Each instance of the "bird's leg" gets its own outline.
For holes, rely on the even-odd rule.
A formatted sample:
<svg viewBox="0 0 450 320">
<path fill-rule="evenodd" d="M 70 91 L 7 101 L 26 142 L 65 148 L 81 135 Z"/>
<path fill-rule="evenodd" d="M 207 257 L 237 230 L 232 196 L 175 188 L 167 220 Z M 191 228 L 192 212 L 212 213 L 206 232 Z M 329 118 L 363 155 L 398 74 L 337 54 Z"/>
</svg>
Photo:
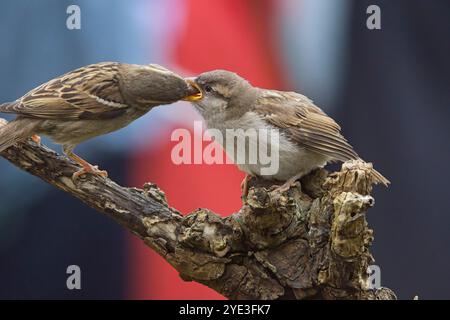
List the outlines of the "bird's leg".
<svg viewBox="0 0 450 320">
<path fill-rule="evenodd" d="M 290 178 L 283 184 L 275 189 L 276 190 L 280 192 L 285 192 L 287 191 L 292 187 L 296 186 L 298 184 L 297 180 L 301 178 L 304 174 L 305 173 L 300 173 Z"/>
<path fill-rule="evenodd" d="M 241 187 L 242 195 L 244 198 L 247 197 L 249 189 L 248 187 L 248 183 L 252 176 L 248 174 L 247 173 L 241 183 Z"/>
<path fill-rule="evenodd" d="M 103 170 L 99 170 L 97 166 L 92 165 L 85 160 L 73 153 L 67 155 L 76 162 L 82 166 L 82 169 L 81 169 L 77 171 L 72 175 L 72 179 L 76 180 L 81 175 L 88 173 L 101 176 L 106 178 L 108 175 L 107 171 Z"/>
<path fill-rule="evenodd" d="M 80 176 L 84 174 L 89 173 L 96 175 L 101 176 L 106 178 L 108 175 L 107 171 L 98 169 L 98 166 L 91 165 L 90 163 L 73 153 L 73 151 L 66 148 L 64 148 L 64 151 L 68 157 L 75 161 L 75 162 L 83 167 L 79 170 L 73 173 L 72 178 L 73 180 L 77 180 Z"/>
<path fill-rule="evenodd" d="M 31 136 L 31 140 L 37 144 L 39 147 L 41 144 L 41 137 L 38 135 L 35 134 Z"/>
</svg>

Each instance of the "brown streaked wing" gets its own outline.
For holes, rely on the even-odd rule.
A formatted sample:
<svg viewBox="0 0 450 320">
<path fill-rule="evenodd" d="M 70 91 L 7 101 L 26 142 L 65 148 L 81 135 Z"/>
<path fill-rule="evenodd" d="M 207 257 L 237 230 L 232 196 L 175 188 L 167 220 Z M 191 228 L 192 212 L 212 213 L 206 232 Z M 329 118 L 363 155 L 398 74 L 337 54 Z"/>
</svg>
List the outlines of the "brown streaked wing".
<svg viewBox="0 0 450 320">
<path fill-rule="evenodd" d="M 285 135 L 300 146 L 311 151 L 324 155 L 333 160 L 345 161 L 359 158 L 358 156 L 346 139 L 340 133 L 340 126 L 333 119 L 328 116 L 309 99 L 302 95 L 293 92 L 267 91 L 259 98 L 253 111 L 257 113 L 268 122 L 276 127 L 280 128 Z"/>
<path fill-rule="evenodd" d="M 103 114 L 107 117 L 123 113 L 127 106 L 120 92 L 118 76 L 118 63 L 101 63 L 87 66 L 70 72 L 48 82 L 32 90 L 14 103 L 10 107 L 18 114 L 31 117 L 49 119 L 71 120 L 91 118 L 103 118 Z"/>
</svg>

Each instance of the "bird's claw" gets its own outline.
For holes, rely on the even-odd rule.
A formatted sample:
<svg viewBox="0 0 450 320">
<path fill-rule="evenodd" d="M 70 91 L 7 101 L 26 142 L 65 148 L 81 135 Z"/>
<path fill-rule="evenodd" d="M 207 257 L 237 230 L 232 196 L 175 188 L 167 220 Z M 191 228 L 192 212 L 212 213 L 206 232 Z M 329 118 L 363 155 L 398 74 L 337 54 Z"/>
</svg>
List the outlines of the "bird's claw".
<svg viewBox="0 0 450 320">
<path fill-rule="evenodd" d="M 287 192 L 291 188 L 300 186 L 300 182 L 296 180 L 288 180 L 283 184 L 274 188 L 274 191 L 281 193 Z"/>
<path fill-rule="evenodd" d="M 248 184 L 251 178 L 251 175 L 247 174 L 246 175 L 242 181 L 241 184 L 242 199 L 246 199 L 247 196 L 249 191 L 249 186 Z"/>
<path fill-rule="evenodd" d="M 41 144 L 41 137 L 38 135 L 35 134 L 31 136 L 31 140 L 37 144 L 39 147 Z"/>
<path fill-rule="evenodd" d="M 77 180 L 83 175 L 88 174 L 88 173 L 106 178 L 108 177 L 108 175 L 107 171 L 98 169 L 98 166 L 91 166 L 89 167 L 84 167 L 81 169 L 73 173 L 72 178 L 72 180 L 76 181 Z"/>
</svg>

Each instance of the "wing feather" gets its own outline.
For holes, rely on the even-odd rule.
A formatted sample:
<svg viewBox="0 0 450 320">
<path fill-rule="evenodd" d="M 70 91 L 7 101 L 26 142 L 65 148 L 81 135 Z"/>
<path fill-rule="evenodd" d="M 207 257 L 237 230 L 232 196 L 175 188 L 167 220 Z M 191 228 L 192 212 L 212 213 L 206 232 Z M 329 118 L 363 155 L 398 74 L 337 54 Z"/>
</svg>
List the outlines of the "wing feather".
<svg viewBox="0 0 450 320">
<path fill-rule="evenodd" d="M 333 119 L 329 117 L 309 99 L 302 95 L 292 92 L 284 92 L 276 91 L 276 94 L 263 94 L 258 101 L 254 111 L 261 115 L 261 117 L 276 127 L 280 128 L 285 135 L 300 146 L 304 148 L 328 157 L 332 160 L 336 160 L 345 161 L 360 158 L 340 132 L 341 128 Z"/>
<path fill-rule="evenodd" d="M 119 85 L 118 70 L 118 63 L 110 62 L 105 62 L 86 66 L 75 70 L 50 81 L 32 90 L 21 98 L 10 104 L 4 104 L 0 106 L 0 112 L 14 113 L 29 117 L 49 119 L 70 120 L 93 118 L 101 118 L 115 116 L 123 113 L 128 106 L 122 97 Z"/>
</svg>

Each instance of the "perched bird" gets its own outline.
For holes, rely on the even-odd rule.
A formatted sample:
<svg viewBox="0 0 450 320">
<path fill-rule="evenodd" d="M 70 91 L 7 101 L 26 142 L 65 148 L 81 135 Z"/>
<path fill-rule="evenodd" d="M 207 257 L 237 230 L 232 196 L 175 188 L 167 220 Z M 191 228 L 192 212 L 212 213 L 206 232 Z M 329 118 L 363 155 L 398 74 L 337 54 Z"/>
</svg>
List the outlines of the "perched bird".
<svg viewBox="0 0 450 320">
<path fill-rule="evenodd" d="M 267 164 L 262 164 L 259 160 L 254 163 L 237 163 L 238 167 L 247 174 L 243 182 L 244 195 L 247 190 L 247 184 L 249 176 L 261 176 L 266 179 L 286 181 L 279 189 L 286 190 L 301 177 L 315 169 L 334 161 L 345 161 L 360 158 L 340 132 L 341 128 L 333 119 L 328 116 L 308 98 L 298 93 L 263 89 L 252 86 L 249 82 L 234 73 L 222 70 L 216 70 L 204 73 L 193 79 L 187 79 L 201 92 L 190 99 L 199 113 L 204 119 L 207 127 L 218 129 L 225 138 L 227 129 L 239 129 L 246 130 L 250 128 L 271 130 L 275 129 L 279 136 L 277 149 L 279 154 L 279 166 L 277 172 L 269 175 L 261 175 L 261 169 Z M 390 182 L 377 171 L 373 169 L 372 174 L 375 183 L 381 183 L 387 186 Z M 236 142 L 222 144 L 228 154 L 232 151 L 236 157 Z M 265 143 L 270 144 L 272 140 L 258 141 L 259 136 L 251 136 L 249 144 Z"/>
<path fill-rule="evenodd" d="M 48 136 L 55 142 L 62 145 L 65 154 L 80 165 L 82 169 L 74 174 L 73 179 L 87 172 L 100 175 L 107 176 L 106 172 L 99 169 L 73 153 L 74 147 L 82 141 L 120 129 L 146 113 L 153 107 L 174 102 L 197 93 L 197 89 L 186 83 L 184 79 L 172 72 L 158 65 L 143 65 L 125 64 L 114 62 L 105 62 L 86 66 L 72 71 L 39 86 L 15 101 L 0 105 L 0 112 L 17 114 L 17 118 L 0 128 L 0 152 L 17 142 L 33 137 L 38 143 L 40 134 Z"/>
</svg>

